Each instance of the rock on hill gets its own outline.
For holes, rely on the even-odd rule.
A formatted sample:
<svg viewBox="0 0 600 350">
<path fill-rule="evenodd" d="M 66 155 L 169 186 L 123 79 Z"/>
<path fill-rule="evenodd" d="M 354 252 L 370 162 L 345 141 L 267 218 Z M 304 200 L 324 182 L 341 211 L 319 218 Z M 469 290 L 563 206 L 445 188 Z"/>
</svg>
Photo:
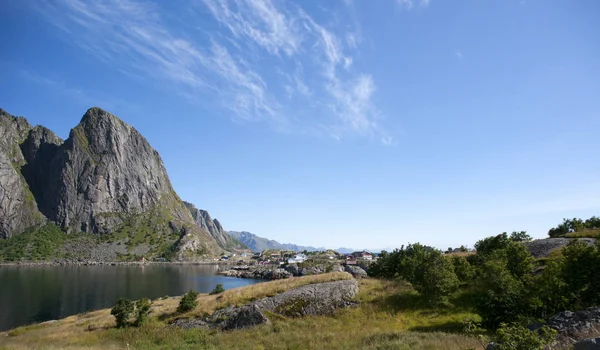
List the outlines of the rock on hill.
<svg viewBox="0 0 600 350">
<path fill-rule="evenodd" d="M 168 249 L 176 258 L 190 260 L 201 256 L 217 254 L 230 243 L 223 239 L 217 240 L 211 229 L 222 230 L 220 224 L 207 220 L 210 224 L 199 224 L 173 189 L 160 155 L 136 129 L 104 110 L 95 107 L 88 110 L 64 142 L 51 131 L 41 126 L 32 127 L 23 117 L 14 117 L 0 109 L 0 237 L 7 238 L 21 233 L 28 228 L 39 226 L 48 220 L 53 222 L 68 233 L 89 233 L 102 236 L 111 235 L 115 241 L 124 241 L 130 249 L 142 245 L 140 252 L 152 256 Z"/>
<path fill-rule="evenodd" d="M 301 246 L 289 243 L 282 244 L 277 241 L 267 239 L 245 231 L 240 232 L 234 231 L 228 231 L 228 234 L 236 239 L 253 251 L 258 252 L 269 249 L 285 250 L 302 251 L 323 251 L 327 249 L 321 247 L 317 248 L 310 246 Z"/>
<path fill-rule="evenodd" d="M 210 215 L 206 210 L 198 209 L 191 203 L 183 201 L 184 203 L 189 210 L 196 224 L 201 228 L 209 232 L 211 236 L 215 239 L 219 246 L 228 251 L 239 249 L 249 249 L 247 247 L 225 231 L 217 219 L 212 219 Z"/>
</svg>

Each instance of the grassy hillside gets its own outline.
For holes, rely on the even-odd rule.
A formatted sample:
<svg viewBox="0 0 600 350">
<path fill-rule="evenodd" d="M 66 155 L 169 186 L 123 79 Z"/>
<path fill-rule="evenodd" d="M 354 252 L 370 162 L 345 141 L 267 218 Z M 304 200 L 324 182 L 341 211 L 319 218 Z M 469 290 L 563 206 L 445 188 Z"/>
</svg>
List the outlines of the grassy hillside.
<svg viewBox="0 0 600 350">
<path fill-rule="evenodd" d="M 443 307 L 430 307 L 407 283 L 370 279 L 360 280 L 360 291 L 356 299 L 360 303 L 358 307 L 340 310 L 333 316 L 314 316 L 299 318 L 289 318 L 272 314 L 267 315 L 273 324 L 246 330 L 231 331 L 201 330 L 185 330 L 170 327 L 168 323 L 173 317 L 180 298 L 171 298 L 154 301 L 151 321 L 139 328 L 116 329 L 114 320 L 108 309 L 83 314 L 52 322 L 18 328 L 8 332 L 0 333 L 0 349 L 28 349 L 33 348 L 56 349 L 265 349 L 454 349 L 482 348 L 477 340 L 460 334 L 463 319 L 478 319 L 468 306 L 469 293 L 459 292 L 451 298 L 449 304 Z M 227 305 L 242 304 L 254 299 L 276 294 L 301 285 L 350 278 L 345 272 L 320 275 L 269 282 L 226 291 L 221 297 L 204 294 L 198 297 L 199 306 L 187 316 L 207 314 Z"/>
</svg>

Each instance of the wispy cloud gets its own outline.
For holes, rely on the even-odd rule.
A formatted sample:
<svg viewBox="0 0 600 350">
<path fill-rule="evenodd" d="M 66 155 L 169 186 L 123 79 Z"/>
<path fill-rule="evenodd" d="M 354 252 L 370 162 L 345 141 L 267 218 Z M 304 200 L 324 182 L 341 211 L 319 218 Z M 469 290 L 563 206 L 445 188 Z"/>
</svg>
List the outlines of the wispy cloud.
<svg viewBox="0 0 600 350">
<path fill-rule="evenodd" d="M 156 3 L 140 0 L 115 0 L 97 1 L 75 0 L 47 0 L 39 5 L 39 12 L 49 21 L 66 33 L 71 41 L 97 58 L 114 66 L 128 75 L 141 79 L 153 79 L 163 82 L 171 89 L 200 100 L 220 101 L 220 106 L 236 119 L 268 122 L 280 128 L 312 130 L 320 128 L 326 130 L 333 138 L 351 134 L 358 134 L 390 141 L 390 137 L 381 126 L 382 115 L 373 103 L 373 96 L 377 89 L 372 73 L 353 70 L 362 35 L 355 16 L 350 12 L 345 25 L 317 21 L 296 3 L 274 2 L 270 0 L 199 0 L 184 11 L 188 19 L 175 21 L 181 13 L 176 8 L 177 16 L 173 16 L 171 6 L 167 9 Z M 345 5 L 353 11 L 353 1 L 347 1 Z M 308 112 L 300 115 L 297 106 Z"/>
<path fill-rule="evenodd" d="M 415 4 L 417 4 L 422 7 L 426 7 L 430 5 L 430 0 L 397 0 L 397 3 L 401 6 L 407 9 L 412 9 Z"/>
<path fill-rule="evenodd" d="M 457 59 L 462 59 L 464 56 L 461 50 L 457 49 L 455 49 L 454 53 L 455 57 L 459 58 Z"/>
</svg>

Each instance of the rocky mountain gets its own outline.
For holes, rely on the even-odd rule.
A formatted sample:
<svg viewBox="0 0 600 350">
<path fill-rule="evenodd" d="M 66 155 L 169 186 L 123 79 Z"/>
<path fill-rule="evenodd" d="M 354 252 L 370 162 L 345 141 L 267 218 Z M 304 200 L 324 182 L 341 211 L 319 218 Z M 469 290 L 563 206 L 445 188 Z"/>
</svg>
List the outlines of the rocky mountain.
<svg viewBox="0 0 600 350">
<path fill-rule="evenodd" d="M 254 252 L 258 252 L 269 249 L 285 250 L 302 251 L 323 251 L 327 249 L 322 247 L 317 248 L 310 246 L 300 246 L 295 244 L 287 243 L 282 244 L 274 240 L 270 240 L 245 231 L 240 232 L 236 231 L 228 231 L 229 236 L 230 235 L 245 245 Z"/>
<path fill-rule="evenodd" d="M 219 246 L 226 250 L 243 249 L 249 249 L 246 246 L 225 231 L 217 219 L 212 219 L 210 215 L 206 210 L 198 209 L 191 203 L 184 201 L 184 203 L 189 210 L 195 223 L 201 228 L 209 232 L 211 236 L 215 239 Z"/>
<path fill-rule="evenodd" d="M 19 234 L 31 227 L 37 227 L 49 220 L 68 233 L 88 233 L 126 244 L 128 250 L 144 255 L 158 256 L 168 251 L 173 258 L 189 260 L 208 255 L 215 255 L 236 245 L 223 232 L 221 225 L 211 219 L 207 212 L 195 213 L 188 208 L 173 189 L 160 155 L 136 129 L 104 110 L 94 107 L 87 111 L 77 126 L 72 129 L 67 140 L 63 141 L 51 131 L 41 126 L 32 127 L 24 118 L 13 116 L 0 109 L 0 237 L 7 238 Z"/>
</svg>

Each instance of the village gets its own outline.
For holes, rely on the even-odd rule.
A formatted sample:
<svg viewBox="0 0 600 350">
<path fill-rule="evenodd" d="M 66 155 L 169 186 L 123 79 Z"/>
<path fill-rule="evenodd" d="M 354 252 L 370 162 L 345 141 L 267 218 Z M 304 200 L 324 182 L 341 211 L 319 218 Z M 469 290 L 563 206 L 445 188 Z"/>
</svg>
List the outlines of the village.
<svg viewBox="0 0 600 350">
<path fill-rule="evenodd" d="M 282 279 L 297 276 L 315 275 L 323 273 L 347 271 L 356 277 L 366 276 L 370 264 L 377 260 L 376 254 L 366 251 L 357 251 L 350 254 L 342 254 L 332 250 L 316 252 L 301 252 L 277 250 L 264 250 L 266 251 L 253 253 L 243 252 L 238 254 L 224 255 L 219 259 L 219 274 L 233 277 L 267 279 Z"/>
</svg>

